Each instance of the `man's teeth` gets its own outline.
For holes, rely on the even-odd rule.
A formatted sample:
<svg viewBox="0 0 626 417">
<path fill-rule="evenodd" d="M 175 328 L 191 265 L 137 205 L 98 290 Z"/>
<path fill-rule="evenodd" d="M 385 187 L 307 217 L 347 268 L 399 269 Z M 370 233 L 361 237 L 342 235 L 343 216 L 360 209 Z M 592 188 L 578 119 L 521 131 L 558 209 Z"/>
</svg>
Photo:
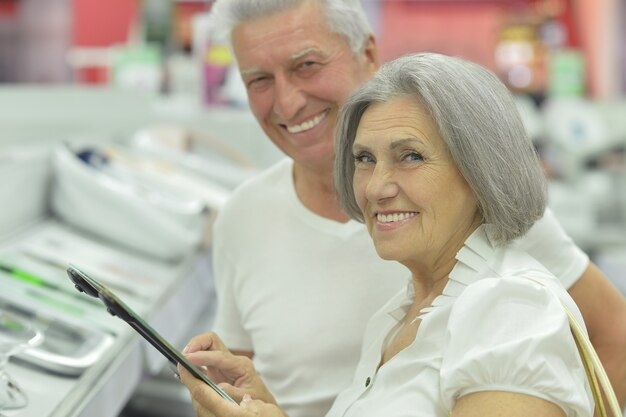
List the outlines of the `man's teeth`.
<svg viewBox="0 0 626 417">
<path fill-rule="evenodd" d="M 385 223 L 401 221 L 412 217 L 416 216 L 417 212 L 408 212 L 406 213 L 402 213 L 386 214 L 388 215 L 382 214 L 377 214 L 377 221 L 381 223 Z"/>
<path fill-rule="evenodd" d="M 311 129 L 319 124 L 326 116 L 327 112 L 326 111 L 313 118 L 298 125 L 291 126 L 287 126 L 287 130 L 291 133 L 299 133 Z"/>
</svg>

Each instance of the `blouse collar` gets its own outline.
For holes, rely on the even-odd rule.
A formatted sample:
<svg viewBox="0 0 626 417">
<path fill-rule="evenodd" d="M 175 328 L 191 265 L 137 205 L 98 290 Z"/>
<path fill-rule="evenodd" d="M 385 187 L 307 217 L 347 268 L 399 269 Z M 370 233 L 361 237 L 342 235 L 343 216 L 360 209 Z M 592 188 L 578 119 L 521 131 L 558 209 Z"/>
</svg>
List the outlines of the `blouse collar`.
<svg viewBox="0 0 626 417">
<path fill-rule="evenodd" d="M 468 286 L 486 276 L 499 276 L 498 272 L 491 267 L 496 249 L 488 235 L 488 225 L 480 225 L 466 240 L 463 247 L 457 253 L 455 257 L 457 262 L 450 273 L 446 284 L 441 294 L 434 299 L 430 306 L 422 309 L 416 319 L 421 319 L 431 312 L 442 306 L 451 304 L 464 290 Z M 408 281 L 406 295 L 400 306 L 390 311 L 389 314 L 398 321 L 404 318 L 415 297 L 415 291 L 412 280 Z"/>
</svg>

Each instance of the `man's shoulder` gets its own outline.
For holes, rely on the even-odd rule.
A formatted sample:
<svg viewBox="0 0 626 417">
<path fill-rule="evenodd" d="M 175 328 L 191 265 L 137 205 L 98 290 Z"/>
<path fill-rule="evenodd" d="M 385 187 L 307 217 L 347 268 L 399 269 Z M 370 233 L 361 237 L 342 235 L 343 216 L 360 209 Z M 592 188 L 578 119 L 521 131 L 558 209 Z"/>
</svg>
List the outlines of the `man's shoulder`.
<svg viewBox="0 0 626 417">
<path fill-rule="evenodd" d="M 546 240 L 550 241 L 556 239 L 563 240 L 565 239 L 569 241 L 571 239 L 565 232 L 553 213 L 548 207 L 546 209 L 542 217 L 535 222 L 535 223 L 524 236 L 516 240 L 520 246 L 527 248 L 531 248 L 540 242 Z"/>
<path fill-rule="evenodd" d="M 218 220 L 223 221 L 230 219 L 241 221 L 251 213 L 257 213 L 276 203 L 278 195 L 282 189 L 291 185 L 289 181 L 292 165 L 291 159 L 283 159 L 251 178 L 239 185 L 233 192 L 226 203 L 222 208 L 218 216 Z"/>
<path fill-rule="evenodd" d="M 251 199 L 257 199 L 259 195 L 265 195 L 269 190 L 273 190 L 286 184 L 290 173 L 292 164 L 289 159 L 282 159 L 241 184 L 236 188 L 226 204 L 224 210 L 228 210 L 232 206 L 245 202 Z"/>
</svg>

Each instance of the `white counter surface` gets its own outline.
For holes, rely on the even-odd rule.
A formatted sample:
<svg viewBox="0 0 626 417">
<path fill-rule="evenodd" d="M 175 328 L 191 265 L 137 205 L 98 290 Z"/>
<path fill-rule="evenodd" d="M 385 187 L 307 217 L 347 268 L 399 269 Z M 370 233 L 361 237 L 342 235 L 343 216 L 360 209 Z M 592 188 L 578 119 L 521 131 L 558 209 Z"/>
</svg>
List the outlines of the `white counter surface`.
<svg viewBox="0 0 626 417">
<path fill-rule="evenodd" d="M 8 371 L 26 393 L 30 402 L 26 408 L 3 411 L 9 417 L 113 417 L 117 416 L 143 377 L 156 373 L 166 365 L 166 360 L 150 345 L 140 337 L 125 323 L 104 313 L 104 306 L 82 307 L 91 310 L 84 320 L 110 329 L 117 333 L 114 343 L 96 363 L 77 377 L 66 376 L 49 372 L 35 366 L 13 361 L 9 364 Z M 144 262 L 146 273 L 154 272 L 159 284 L 149 302 L 140 301 L 131 297 L 120 297 L 140 314 L 167 340 L 176 347 L 183 347 L 189 337 L 188 330 L 198 327 L 198 321 L 210 321 L 211 317 L 199 317 L 200 313 L 206 310 L 206 303 L 213 300 L 213 290 L 210 272 L 210 253 L 206 251 L 194 255 L 176 264 L 164 264 L 146 259 L 137 259 L 137 264 Z M 42 236 L 61 235 L 65 233 L 78 233 L 50 219 L 0 242 L 0 255 L 21 246 L 28 242 L 36 241 Z M 114 261 L 116 249 L 111 247 L 107 255 L 109 261 Z M 4 290 L 19 294 L 19 288 L 12 290 L 5 285 Z M 118 255 L 121 260 L 129 255 L 120 250 Z M 94 241 L 94 248 L 100 248 L 103 243 Z M 133 286 L 139 289 L 136 283 L 128 282 Z"/>
</svg>

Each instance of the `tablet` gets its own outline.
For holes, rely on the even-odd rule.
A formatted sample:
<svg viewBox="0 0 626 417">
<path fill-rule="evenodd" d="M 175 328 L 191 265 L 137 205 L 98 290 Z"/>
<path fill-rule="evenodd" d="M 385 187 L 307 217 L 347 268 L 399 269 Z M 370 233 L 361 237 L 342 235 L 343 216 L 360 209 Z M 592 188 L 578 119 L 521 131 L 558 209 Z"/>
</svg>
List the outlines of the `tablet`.
<svg viewBox="0 0 626 417">
<path fill-rule="evenodd" d="M 220 388 L 193 364 L 186 359 L 183 354 L 174 348 L 153 328 L 115 295 L 114 293 L 99 282 L 74 266 L 70 265 L 67 270 L 68 275 L 78 291 L 83 292 L 88 295 L 99 299 L 105 306 L 110 314 L 124 320 L 155 348 L 164 355 L 173 366 L 174 370 L 179 363 L 197 378 L 202 380 L 206 383 L 222 397 L 234 403 L 236 402 L 225 392 Z"/>
</svg>

